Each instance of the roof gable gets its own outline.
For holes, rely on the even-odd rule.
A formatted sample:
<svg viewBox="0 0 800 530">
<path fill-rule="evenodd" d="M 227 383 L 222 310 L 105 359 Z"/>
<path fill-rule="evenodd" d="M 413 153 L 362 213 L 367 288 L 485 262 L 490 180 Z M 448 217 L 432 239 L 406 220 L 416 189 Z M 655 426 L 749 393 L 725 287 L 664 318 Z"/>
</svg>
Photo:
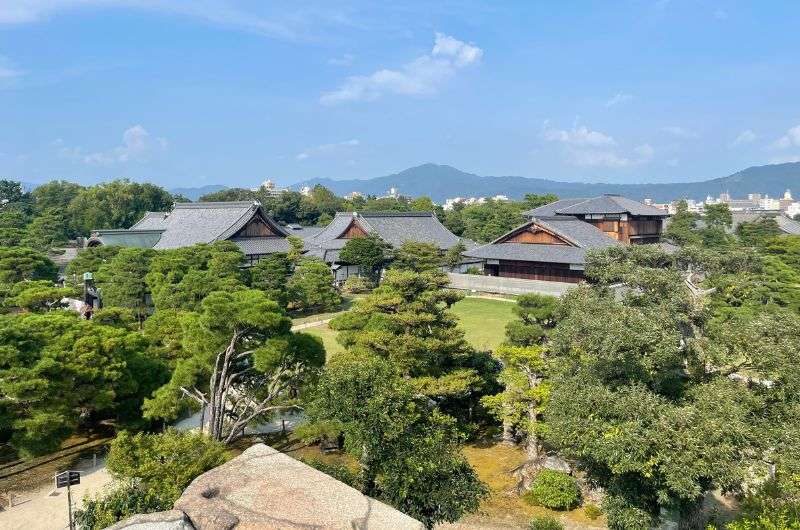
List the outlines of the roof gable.
<svg viewBox="0 0 800 530">
<path fill-rule="evenodd" d="M 527 211 L 522 214 L 528 217 L 536 217 L 562 215 L 614 214 L 621 214 L 626 213 L 639 216 L 669 217 L 668 212 L 619 195 L 608 194 L 591 198 L 580 198 L 564 199 Z"/>
<path fill-rule="evenodd" d="M 534 220 L 498 238 L 494 243 L 544 244 L 548 244 L 578 246 L 566 236 L 541 225 L 537 220 Z"/>
</svg>

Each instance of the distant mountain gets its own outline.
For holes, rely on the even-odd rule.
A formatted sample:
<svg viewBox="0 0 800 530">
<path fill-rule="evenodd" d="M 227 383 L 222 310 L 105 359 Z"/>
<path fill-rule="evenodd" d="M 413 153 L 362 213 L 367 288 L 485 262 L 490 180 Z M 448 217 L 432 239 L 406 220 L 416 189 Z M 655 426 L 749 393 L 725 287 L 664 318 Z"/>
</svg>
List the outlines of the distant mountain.
<svg viewBox="0 0 800 530">
<path fill-rule="evenodd" d="M 453 197 L 491 196 L 502 194 L 512 198 L 521 198 L 527 193 L 547 194 L 552 193 L 562 197 L 574 197 L 591 196 L 607 193 L 617 193 L 639 200 L 647 198 L 662 202 L 683 198 L 703 199 L 708 195 L 716 196 L 723 192 L 728 192 L 734 197 L 746 197 L 748 193 L 761 193 L 776 197 L 782 195 L 786 189 L 793 189 L 800 196 L 800 163 L 789 163 L 751 167 L 729 176 L 699 182 L 652 184 L 577 183 L 516 176 L 481 176 L 464 172 L 450 166 L 430 163 L 407 169 L 395 174 L 368 179 L 335 180 L 329 179 L 311 179 L 295 185 L 294 189 L 320 184 L 330 189 L 338 195 L 344 195 L 354 191 L 377 196 L 385 195 L 391 187 L 397 188 L 400 194 L 411 196 L 428 196 L 438 203 Z"/>
<path fill-rule="evenodd" d="M 227 186 L 221 185 L 207 185 L 199 187 L 186 187 L 169 189 L 169 192 L 174 195 L 181 195 L 193 201 L 197 200 L 204 195 L 227 189 Z"/>
</svg>

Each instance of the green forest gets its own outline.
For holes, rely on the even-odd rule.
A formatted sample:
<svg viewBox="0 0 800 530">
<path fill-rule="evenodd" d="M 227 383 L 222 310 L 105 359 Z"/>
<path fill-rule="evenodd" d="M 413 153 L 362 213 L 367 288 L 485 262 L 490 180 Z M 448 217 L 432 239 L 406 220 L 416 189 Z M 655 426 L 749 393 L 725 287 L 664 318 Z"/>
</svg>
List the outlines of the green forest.
<svg viewBox="0 0 800 530">
<path fill-rule="evenodd" d="M 121 181 L 85 187 L 58 180 L 25 193 L 17 182 L 1 181 L 0 192 L 0 440 L 24 460 L 53 452 L 74 433 L 110 424 L 115 431 L 107 466 L 118 481 L 114 490 L 87 503 L 78 518 L 83 528 L 102 528 L 131 514 L 168 509 L 194 477 L 226 460 L 248 426 L 268 421 L 283 410 L 302 410 L 307 421 L 295 433 L 309 444 L 337 444 L 352 465 L 322 470 L 422 521 L 429 528 L 478 512 L 493 492 L 463 453 L 465 445 L 479 440 L 523 447 L 526 462 L 515 471 L 515 495 L 547 509 L 596 511 L 611 529 L 649 528 L 671 519 L 699 529 L 708 525 L 729 530 L 800 528 L 800 236 L 782 235 L 769 220 L 742 224 L 731 234 L 732 218 L 726 207 L 710 207 L 701 221 L 682 204 L 664 234 L 675 248 L 648 245 L 611 248 L 588 256 L 587 280 L 559 299 L 536 295 L 520 295 L 513 304 L 514 319 L 503 329 L 492 330 L 502 343 L 489 352 L 472 346 L 451 307 L 465 296 L 450 289 L 441 266 L 454 259 L 423 244 L 409 243 L 390 253 L 378 240 L 349 247 L 368 279 L 354 305 L 329 322 L 343 351 L 330 357 L 317 336 L 292 330 L 292 316 L 336 310 L 343 302 L 323 261 L 303 257 L 297 240 L 289 253 L 272 255 L 248 269 L 240 249 L 228 241 L 169 250 L 105 247 L 86 248 L 65 268 L 63 285 L 56 282 L 59 271 L 52 259 L 67 242 L 96 228 L 127 228 L 146 211 L 169 210 L 177 198 L 157 186 Z M 469 206 L 444 212 L 427 199 L 343 199 L 318 186 L 307 196 L 291 192 L 276 198 L 236 189 L 216 193 L 202 200 L 260 200 L 269 214 L 282 223 L 325 224 L 337 210 L 433 210 L 455 234 L 484 243 L 522 223 L 522 212 L 556 198 L 529 194 L 525 200 Z M 89 321 L 59 307 L 61 298 L 79 296 L 84 272 L 92 272 L 105 302 Z M 716 493 L 740 499 L 740 509 L 725 520 L 706 510 L 704 500 Z M 163 427 L 199 409 L 208 421 L 203 434 L 180 432 Z M 552 458 L 568 464 L 569 473 L 545 466 Z M 376 271 L 389 256 L 393 258 L 379 283 Z M 537 518 L 532 529 L 560 523 Z"/>
</svg>

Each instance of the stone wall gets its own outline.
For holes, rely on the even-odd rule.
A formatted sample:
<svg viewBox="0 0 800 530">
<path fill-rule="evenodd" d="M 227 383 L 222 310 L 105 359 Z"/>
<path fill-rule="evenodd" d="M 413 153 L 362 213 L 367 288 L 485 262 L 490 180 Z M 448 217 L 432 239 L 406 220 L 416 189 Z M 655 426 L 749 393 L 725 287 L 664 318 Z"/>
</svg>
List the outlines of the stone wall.
<svg viewBox="0 0 800 530">
<path fill-rule="evenodd" d="M 568 289 L 577 286 L 573 283 L 557 282 L 490 276 L 448 273 L 451 288 L 462 290 L 498 294 L 506 294 L 515 295 L 531 293 L 560 296 Z"/>
</svg>

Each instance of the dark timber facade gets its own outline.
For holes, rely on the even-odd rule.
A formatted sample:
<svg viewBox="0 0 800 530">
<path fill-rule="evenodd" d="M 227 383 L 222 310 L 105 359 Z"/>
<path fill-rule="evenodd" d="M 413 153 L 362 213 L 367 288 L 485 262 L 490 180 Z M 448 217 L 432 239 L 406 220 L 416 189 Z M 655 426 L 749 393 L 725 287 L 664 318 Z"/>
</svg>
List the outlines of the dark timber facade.
<svg viewBox="0 0 800 530">
<path fill-rule="evenodd" d="M 660 243 L 663 221 L 668 216 L 666 212 L 620 196 L 605 195 L 589 199 L 569 199 L 555 202 L 524 213 L 530 220 L 489 244 L 465 252 L 464 256 L 483 260 L 485 275 L 514 278 L 575 283 L 583 280 L 586 251 L 618 245 Z"/>
</svg>

